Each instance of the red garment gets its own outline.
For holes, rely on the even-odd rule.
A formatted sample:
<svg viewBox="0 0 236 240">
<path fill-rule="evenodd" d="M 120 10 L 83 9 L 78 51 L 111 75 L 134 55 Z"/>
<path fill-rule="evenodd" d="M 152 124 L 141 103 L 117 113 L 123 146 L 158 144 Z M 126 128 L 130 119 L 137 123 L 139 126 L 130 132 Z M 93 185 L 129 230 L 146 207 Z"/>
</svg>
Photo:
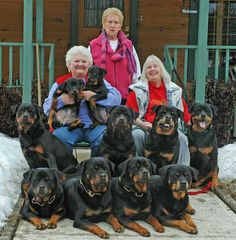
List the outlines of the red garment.
<svg viewBox="0 0 236 240">
<path fill-rule="evenodd" d="M 63 82 L 72 77 L 72 74 L 70 73 L 68 74 L 66 74 L 57 78 L 56 81 L 58 85 L 62 84 Z"/>
<path fill-rule="evenodd" d="M 167 105 L 166 89 L 164 84 L 163 81 L 159 87 L 156 87 L 154 83 L 149 82 L 149 89 L 150 99 L 148 105 L 146 114 L 144 115 L 144 119 L 152 124 L 155 118 L 155 114 L 152 110 L 152 109 L 154 106 L 155 105 L 163 105 L 163 104 Z M 127 99 L 126 106 L 127 106 L 132 109 L 136 112 L 140 112 L 139 111 L 136 99 L 135 92 L 132 91 L 129 95 Z M 184 99 L 182 98 L 183 105 L 184 109 L 184 122 L 187 123 L 190 121 L 191 116 L 188 111 L 188 107 Z"/>
<path fill-rule="evenodd" d="M 113 87 L 117 88 L 120 93 L 122 97 L 122 99 L 127 99 L 129 86 L 132 82 L 132 75 L 129 73 L 128 68 L 128 59 L 127 54 L 125 57 L 118 61 L 112 61 L 111 59 L 119 50 L 118 48 L 115 52 L 111 49 L 110 44 L 108 44 L 108 48 L 106 56 L 106 67 L 107 73 L 105 77 L 105 78 Z M 90 42 L 90 47 L 93 58 L 94 64 L 100 66 L 101 68 L 102 62 L 101 64 L 102 48 L 102 38 L 101 33 L 98 37 Z M 131 52 L 133 52 L 133 46 L 131 41 L 127 39 L 125 41 L 126 46 L 128 47 Z"/>
</svg>

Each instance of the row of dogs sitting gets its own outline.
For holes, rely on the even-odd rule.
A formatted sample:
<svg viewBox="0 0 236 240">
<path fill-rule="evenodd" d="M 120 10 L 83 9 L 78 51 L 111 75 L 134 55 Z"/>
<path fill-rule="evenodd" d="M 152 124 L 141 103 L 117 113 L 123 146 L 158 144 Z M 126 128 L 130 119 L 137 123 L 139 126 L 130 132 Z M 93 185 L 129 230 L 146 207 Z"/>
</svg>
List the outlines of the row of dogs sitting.
<svg viewBox="0 0 236 240">
<path fill-rule="evenodd" d="M 196 103 L 190 108 L 192 124 L 188 131 L 189 145 L 191 156 L 191 167 L 176 164 L 179 151 L 178 132 L 178 119 L 182 114 L 174 107 L 160 106 L 155 107 L 156 117 L 145 146 L 145 157 L 135 157 L 135 148 L 132 133 L 132 124 L 136 116 L 130 109 L 124 106 L 118 106 L 111 109 L 109 113 L 107 128 L 99 149 L 99 157 L 84 161 L 79 164 L 72 154 L 67 151 L 65 146 L 52 134 L 46 129 L 40 119 L 38 107 L 33 104 L 19 104 L 14 111 L 19 132 L 19 138 L 23 153 L 31 169 L 25 173 L 22 183 L 22 191 L 25 201 L 22 213 L 23 217 L 34 224 L 38 229 L 55 228 L 58 220 L 65 216 L 74 220 L 74 226 L 92 232 L 103 238 L 108 238 L 109 234 L 91 222 L 104 220 L 112 224 L 115 231 L 122 232 L 124 227 L 134 230 L 143 236 L 150 236 L 149 231 L 133 221 L 140 218 L 151 224 L 157 232 L 164 232 L 163 225 L 172 226 L 193 234 L 197 234 L 197 228 L 189 215 L 195 212 L 189 204 L 187 190 L 191 187 L 199 186 L 207 181 L 212 180 L 212 189 L 218 186 L 217 148 L 217 141 L 212 123 L 216 110 L 213 105 Z M 75 166 L 76 171 L 71 177 L 67 170 L 69 165 Z M 46 225 L 39 217 L 49 217 L 49 221 Z"/>
</svg>

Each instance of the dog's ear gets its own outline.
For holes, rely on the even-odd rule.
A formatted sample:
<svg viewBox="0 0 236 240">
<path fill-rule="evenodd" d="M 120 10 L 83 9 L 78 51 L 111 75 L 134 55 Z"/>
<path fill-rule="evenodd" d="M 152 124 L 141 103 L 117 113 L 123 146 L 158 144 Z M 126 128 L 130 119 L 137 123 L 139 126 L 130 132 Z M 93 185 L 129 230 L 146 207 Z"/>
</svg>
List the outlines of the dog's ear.
<svg viewBox="0 0 236 240">
<path fill-rule="evenodd" d="M 16 113 L 18 109 L 21 104 L 17 104 L 12 106 L 11 105 L 11 110 L 13 114 L 13 116 L 16 116 Z"/>
<path fill-rule="evenodd" d="M 23 183 L 29 183 L 31 180 L 32 175 L 35 170 L 33 169 L 31 169 L 23 173 L 23 181 L 22 179 Z"/>
<path fill-rule="evenodd" d="M 161 177 L 162 176 L 163 178 L 167 178 L 166 177 L 168 173 L 169 168 L 173 166 L 173 164 L 169 165 L 167 165 L 159 169 L 159 173 Z"/>
<path fill-rule="evenodd" d="M 86 168 L 87 163 L 89 159 L 88 159 L 81 161 L 78 166 L 79 170 L 78 173 L 79 171 L 79 175 L 83 175 L 84 172 Z"/>
<path fill-rule="evenodd" d="M 125 161 L 121 163 L 117 166 L 117 169 L 118 175 L 122 176 L 121 177 L 126 174 L 126 170 L 127 166 L 129 160 L 125 160 Z"/>
<path fill-rule="evenodd" d="M 59 183 L 63 181 L 64 179 L 65 181 L 65 175 L 61 173 L 63 172 L 61 172 L 56 169 L 51 169 L 51 170 L 53 173 L 56 179 L 57 183 Z"/>
<path fill-rule="evenodd" d="M 189 110 L 190 115 L 194 110 L 195 106 L 197 106 L 198 103 L 194 103 L 190 105 Z"/>
<path fill-rule="evenodd" d="M 157 113 L 158 111 L 163 105 L 155 105 L 152 109 L 153 112 Z"/>
<path fill-rule="evenodd" d="M 190 171 L 192 176 L 195 181 L 199 180 L 198 179 L 199 171 L 198 170 L 194 168 L 189 166 Z"/>
<path fill-rule="evenodd" d="M 111 172 L 111 175 L 112 177 L 115 176 L 115 164 L 109 160 L 107 158 L 106 161 L 108 165 Z"/>
<path fill-rule="evenodd" d="M 102 76 L 103 78 L 107 73 L 107 71 L 105 69 L 101 68 L 100 69 Z"/>
<path fill-rule="evenodd" d="M 215 105 L 209 104 L 212 110 L 213 114 L 213 116 L 216 116 L 217 114 L 217 107 Z"/>
<path fill-rule="evenodd" d="M 151 160 L 147 158 L 148 162 L 150 165 L 152 172 L 152 174 L 156 174 L 156 168 L 157 168 L 156 164 L 151 161 Z"/>
<path fill-rule="evenodd" d="M 43 108 L 37 105 L 38 104 L 33 104 L 36 110 L 37 116 L 39 119 L 40 117 L 41 116 L 43 112 Z"/>
</svg>

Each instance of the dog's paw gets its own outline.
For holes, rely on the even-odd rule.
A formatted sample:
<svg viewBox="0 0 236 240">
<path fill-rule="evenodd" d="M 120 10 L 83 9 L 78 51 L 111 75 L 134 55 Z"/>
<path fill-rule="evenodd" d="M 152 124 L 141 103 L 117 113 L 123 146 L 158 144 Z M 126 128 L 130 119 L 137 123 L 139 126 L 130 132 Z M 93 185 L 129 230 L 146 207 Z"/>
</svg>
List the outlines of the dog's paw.
<svg viewBox="0 0 236 240">
<path fill-rule="evenodd" d="M 47 227 L 47 225 L 43 223 L 40 223 L 36 225 L 36 229 L 39 230 L 45 230 Z"/>
</svg>

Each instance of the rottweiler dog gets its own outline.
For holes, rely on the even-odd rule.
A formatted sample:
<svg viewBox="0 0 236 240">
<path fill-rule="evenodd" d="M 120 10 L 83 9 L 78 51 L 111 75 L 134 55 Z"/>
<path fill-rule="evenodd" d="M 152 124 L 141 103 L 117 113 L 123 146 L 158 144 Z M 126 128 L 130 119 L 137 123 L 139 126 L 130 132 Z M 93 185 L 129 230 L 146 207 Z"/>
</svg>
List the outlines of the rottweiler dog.
<svg viewBox="0 0 236 240">
<path fill-rule="evenodd" d="M 24 173 L 24 177 L 21 184 L 22 194 L 24 200 L 24 204 L 22 210 L 21 209 L 22 216 L 25 220 L 30 222 L 35 225 L 37 230 L 43 230 L 47 228 L 52 229 L 57 228 L 57 222 L 67 214 L 63 205 L 64 197 L 64 193 L 62 185 L 62 180 L 63 176 L 58 171 L 54 169 L 44 168 L 38 168 L 36 169 L 32 169 Z M 49 222 L 44 223 L 41 218 L 49 218 Z"/>
<path fill-rule="evenodd" d="M 22 151 L 27 161 L 30 168 L 47 167 L 53 168 L 57 169 L 62 170 L 66 168 L 70 165 L 77 165 L 77 161 L 71 153 L 67 149 L 65 145 L 55 136 L 48 131 L 45 127 L 40 118 L 40 111 L 37 105 L 33 104 L 23 103 L 18 105 L 14 106 L 13 110 L 14 116 L 15 114 L 19 135 L 19 139 L 21 146 Z"/>
<path fill-rule="evenodd" d="M 99 155 L 103 156 L 111 161 L 116 165 L 117 165 L 129 158 L 134 157 L 136 151 L 134 141 L 132 134 L 132 127 L 133 121 L 137 118 L 137 114 L 127 107 L 123 105 L 117 106 L 108 110 L 109 114 L 107 128 L 104 134 L 99 147 Z"/>
<path fill-rule="evenodd" d="M 213 120 L 216 115 L 216 107 L 210 104 L 202 103 L 196 103 L 191 106 L 190 110 L 191 116 L 191 125 L 189 129 L 187 134 L 189 143 L 190 159 L 190 165 L 195 168 L 199 171 L 199 176 L 197 181 L 192 184 L 192 187 L 197 187 L 208 181 L 212 180 L 211 188 L 213 189 L 218 186 L 218 145 L 215 131 L 213 125 Z"/>
<path fill-rule="evenodd" d="M 117 232 L 122 232 L 124 229 L 119 223 L 112 213 L 112 200 L 110 186 L 110 180 L 114 170 L 114 165 L 106 159 L 101 157 L 92 157 L 91 159 L 85 160 L 80 163 L 80 176 L 67 180 L 63 183 L 65 192 L 65 203 L 69 218 L 74 220 L 73 226 L 93 233 L 102 238 L 109 238 L 109 235 L 110 234 L 94 223 L 97 222 L 105 221 L 112 225 L 113 229 Z"/>
<path fill-rule="evenodd" d="M 159 171 L 160 173 L 160 177 L 155 176 L 151 178 L 150 185 L 151 190 L 152 194 L 152 214 L 165 226 L 175 227 L 188 233 L 193 234 L 197 234 L 197 227 L 190 216 L 196 212 L 191 206 L 189 202 L 189 198 L 187 192 L 191 185 L 193 179 L 197 179 L 198 171 L 195 169 L 185 165 L 177 164 L 173 164 L 162 167 Z"/>
<path fill-rule="evenodd" d="M 120 223 L 125 227 L 138 233 L 142 236 L 149 237 L 151 233 L 145 228 L 134 220 L 142 220 L 152 225 L 157 232 L 164 232 L 164 227 L 160 224 L 156 218 L 152 216 L 151 211 L 151 193 L 149 188 L 149 184 L 150 176 L 155 173 L 155 165 L 149 159 L 142 157 L 135 157 L 122 162 L 119 166 L 121 174 L 120 177 L 113 178 L 111 186 L 112 196 L 112 205 L 114 214 L 117 218 Z"/>
<path fill-rule="evenodd" d="M 152 111 L 156 112 L 156 116 L 152 127 L 147 138 L 144 148 L 144 156 L 151 159 L 157 166 L 157 170 L 166 165 L 173 164 L 177 163 L 179 155 L 180 147 L 179 143 L 178 124 L 178 118 L 183 118 L 183 113 L 179 110 L 174 107 L 170 107 L 163 105 L 158 106 L 154 106 Z"/>
<path fill-rule="evenodd" d="M 98 124 L 106 124 L 107 122 L 107 115 L 106 108 L 100 105 L 97 105 L 96 102 L 103 99 L 106 99 L 108 95 L 108 89 L 107 89 L 103 79 L 107 72 L 106 70 L 95 65 L 92 65 L 88 70 L 88 79 L 85 86 L 84 91 L 88 91 L 89 90 L 96 93 L 95 95 L 91 97 L 87 103 L 88 103 L 88 105 L 90 116 L 93 121 L 91 128 L 95 128 Z"/>
<path fill-rule="evenodd" d="M 66 81 L 59 85 L 53 94 L 53 97 L 50 111 L 48 121 L 49 127 L 52 132 L 55 127 L 64 126 L 68 126 L 69 131 L 79 127 L 83 127 L 85 123 L 82 123 L 78 117 L 79 110 L 81 101 L 82 101 L 83 97 L 83 93 L 84 81 L 81 79 L 74 78 L 70 78 L 66 80 Z M 59 109 L 57 109 L 58 97 L 65 93 L 66 94 L 67 94 L 74 99 L 74 103 L 66 105 Z"/>
</svg>

